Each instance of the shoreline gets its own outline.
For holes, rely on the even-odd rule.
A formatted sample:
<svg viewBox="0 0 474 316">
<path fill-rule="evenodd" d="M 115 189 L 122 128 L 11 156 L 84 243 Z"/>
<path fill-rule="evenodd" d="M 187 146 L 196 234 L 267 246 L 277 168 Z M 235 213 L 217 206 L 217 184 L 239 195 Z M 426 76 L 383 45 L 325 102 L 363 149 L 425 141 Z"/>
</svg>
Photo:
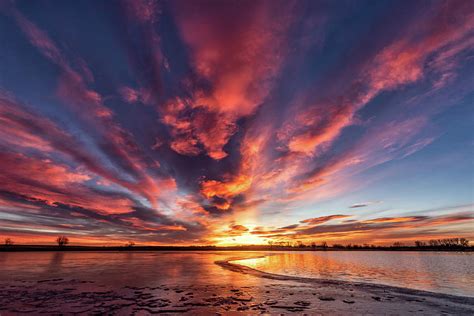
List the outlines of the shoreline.
<svg viewBox="0 0 474 316">
<path fill-rule="evenodd" d="M 59 252 L 76 252 L 92 251 L 115 252 L 155 251 L 157 252 L 164 251 L 255 251 L 278 252 L 285 251 L 289 252 L 334 251 L 375 251 L 398 252 L 402 251 L 415 252 L 465 252 L 467 253 L 474 252 L 474 247 L 469 247 L 459 248 L 455 247 L 451 248 L 445 247 L 415 247 L 411 246 L 397 247 L 384 246 L 374 247 L 338 248 L 329 247 L 327 248 L 318 247 L 314 248 L 306 247 L 302 248 L 290 247 L 280 247 L 261 245 L 239 246 L 228 246 L 224 247 L 216 246 L 135 246 L 131 247 L 123 246 L 76 246 L 70 245 L 61 247 L 48 245 L 10 245 L 8 246 L 0 246 L 0 253 L 5 252 Z"/>
<path fill-rule="evenodd" d="M 249 267 L 243 264 L 233 263 L 233 261 L 264 258 L 266 256 L 259 256 L 251 258 L 231 258 L 214 262 L 225 269 L 239 273 L 247 274 L 262 278 L 281 281 L 291 281 L 316 285 L 330 285 L 343 287 L 346 286 L 355 286 L 360 288 L 364 288 L 368 290 L 389 290 L 403 294 L 423 296 L 427 296 L 456 301 L 465 303 L 466 301 L 474 306 L 474 296 L 455 295 L 438 292 L 388 285 L 379 283 L 357 282 L 333 279 L 328 279 L 304 277 L 293 276 L 271 273 Z"/>
</svg>

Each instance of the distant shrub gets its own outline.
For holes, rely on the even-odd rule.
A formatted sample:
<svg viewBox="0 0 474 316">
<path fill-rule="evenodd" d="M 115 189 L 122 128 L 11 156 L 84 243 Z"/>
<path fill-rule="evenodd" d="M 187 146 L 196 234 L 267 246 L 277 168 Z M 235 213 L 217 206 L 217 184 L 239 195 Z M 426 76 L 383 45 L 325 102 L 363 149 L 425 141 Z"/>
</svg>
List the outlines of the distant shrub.
<svg viewBox="0 0 474 316">
<path fill-rule="evenodd" d="M 56 240 L 57 243 L 59 247 L 63 247 L 67 245 L 69 243 L 69 239 L 65 236 L 58 236 Z"/>
</svg>

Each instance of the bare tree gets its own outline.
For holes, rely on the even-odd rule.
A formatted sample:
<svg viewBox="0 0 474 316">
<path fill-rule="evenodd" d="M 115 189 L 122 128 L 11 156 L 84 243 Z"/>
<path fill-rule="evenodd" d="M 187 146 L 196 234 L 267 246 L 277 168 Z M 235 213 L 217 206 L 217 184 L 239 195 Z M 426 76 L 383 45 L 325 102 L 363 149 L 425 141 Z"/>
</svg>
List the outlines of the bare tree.
<svg viewBox="0 0 474 316">
<path fill-rule="evenodd" d="M 12 239 L 10 238 L 6 238 L 4 243 L 6 247 L 12 246 L 14 243 Z"/>
<path fill-rule="evenodd" d="M 130 248 L 135 246 L 135 242 L 131 241 L 130 241 L 126 244 L 127 245 L 125 246 Z"/>
<path fill-rule="evenodd" d="M 455 249 L 469 247 L 469 241 L 465 238 L 447 238 L 443 239 L 433 239 L 428 241 L 428 243 L 421 241 L 415 241 L 415 246 L 419 248 L 422 247 L 441 248 L 445 249 L 448 248 Z"/>
<path fill-rule="evenodd" d="M 416 242 L 415 240 L 415 246 L 418 247 L 425 247 L 426 245 L 426 243 L 422 241 L 417 240 Z"/>
<path fill-rule="evenodd" d="M 59 247 L 61 247 L 65 246 L 69 243 L 69 239 L 65 236 L 58 236 L 56 240 L 57 243 Z"/>
</svg>

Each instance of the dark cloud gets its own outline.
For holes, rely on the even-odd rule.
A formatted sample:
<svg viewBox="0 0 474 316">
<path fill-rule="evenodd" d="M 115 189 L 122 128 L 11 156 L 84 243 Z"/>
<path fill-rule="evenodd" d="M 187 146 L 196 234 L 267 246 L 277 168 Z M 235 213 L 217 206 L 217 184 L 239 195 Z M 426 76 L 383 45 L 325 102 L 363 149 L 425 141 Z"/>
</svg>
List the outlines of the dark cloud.
<svg viewBox="0 0 474 316">
<path fill-rule="evenodd" d="M 348 207 L 351 208 L 361 208 L 366 207 L 372 205 L 381 203 L 381 201 L 373 201 L 375 202 L 370 202 L 356 203 Z"/>
</svg>

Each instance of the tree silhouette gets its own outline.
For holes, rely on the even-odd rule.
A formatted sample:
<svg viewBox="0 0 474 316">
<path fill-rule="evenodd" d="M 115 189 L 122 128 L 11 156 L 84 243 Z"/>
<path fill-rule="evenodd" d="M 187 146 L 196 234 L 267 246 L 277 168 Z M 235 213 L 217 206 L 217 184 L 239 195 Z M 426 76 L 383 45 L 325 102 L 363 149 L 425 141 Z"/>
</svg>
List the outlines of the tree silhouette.
<svg viewBox="0 0 474 316">
<path fill-rule="evenodd" d="M 6 247 L 11 246 L 14 244 L 13 240 L 9 238 L 6 238 L 5 241 L 5 243 L 4 243 Z"/>
<path fill-rule="evenodd" d="M 426 245 L 426 243 L 422 241 L 417 240 L 416 242 L 415 240 L 415 246 L 418 247 L 425 247 Z"/>
<path fill-rule="evenodd" d="M 69 243 L 69 239 L 65 236 L 58 236 L 56 240 L 57 243 L 59 247 L 61 247 L 65 246 Z"/>
<path fill-rule="evenodd" d="M 459 240 L 461 246 L 464 247 L 468 247 L 469 245 L 469 240 L 465 238 L 460 238 L 460 242 Z"/>
</svg>

